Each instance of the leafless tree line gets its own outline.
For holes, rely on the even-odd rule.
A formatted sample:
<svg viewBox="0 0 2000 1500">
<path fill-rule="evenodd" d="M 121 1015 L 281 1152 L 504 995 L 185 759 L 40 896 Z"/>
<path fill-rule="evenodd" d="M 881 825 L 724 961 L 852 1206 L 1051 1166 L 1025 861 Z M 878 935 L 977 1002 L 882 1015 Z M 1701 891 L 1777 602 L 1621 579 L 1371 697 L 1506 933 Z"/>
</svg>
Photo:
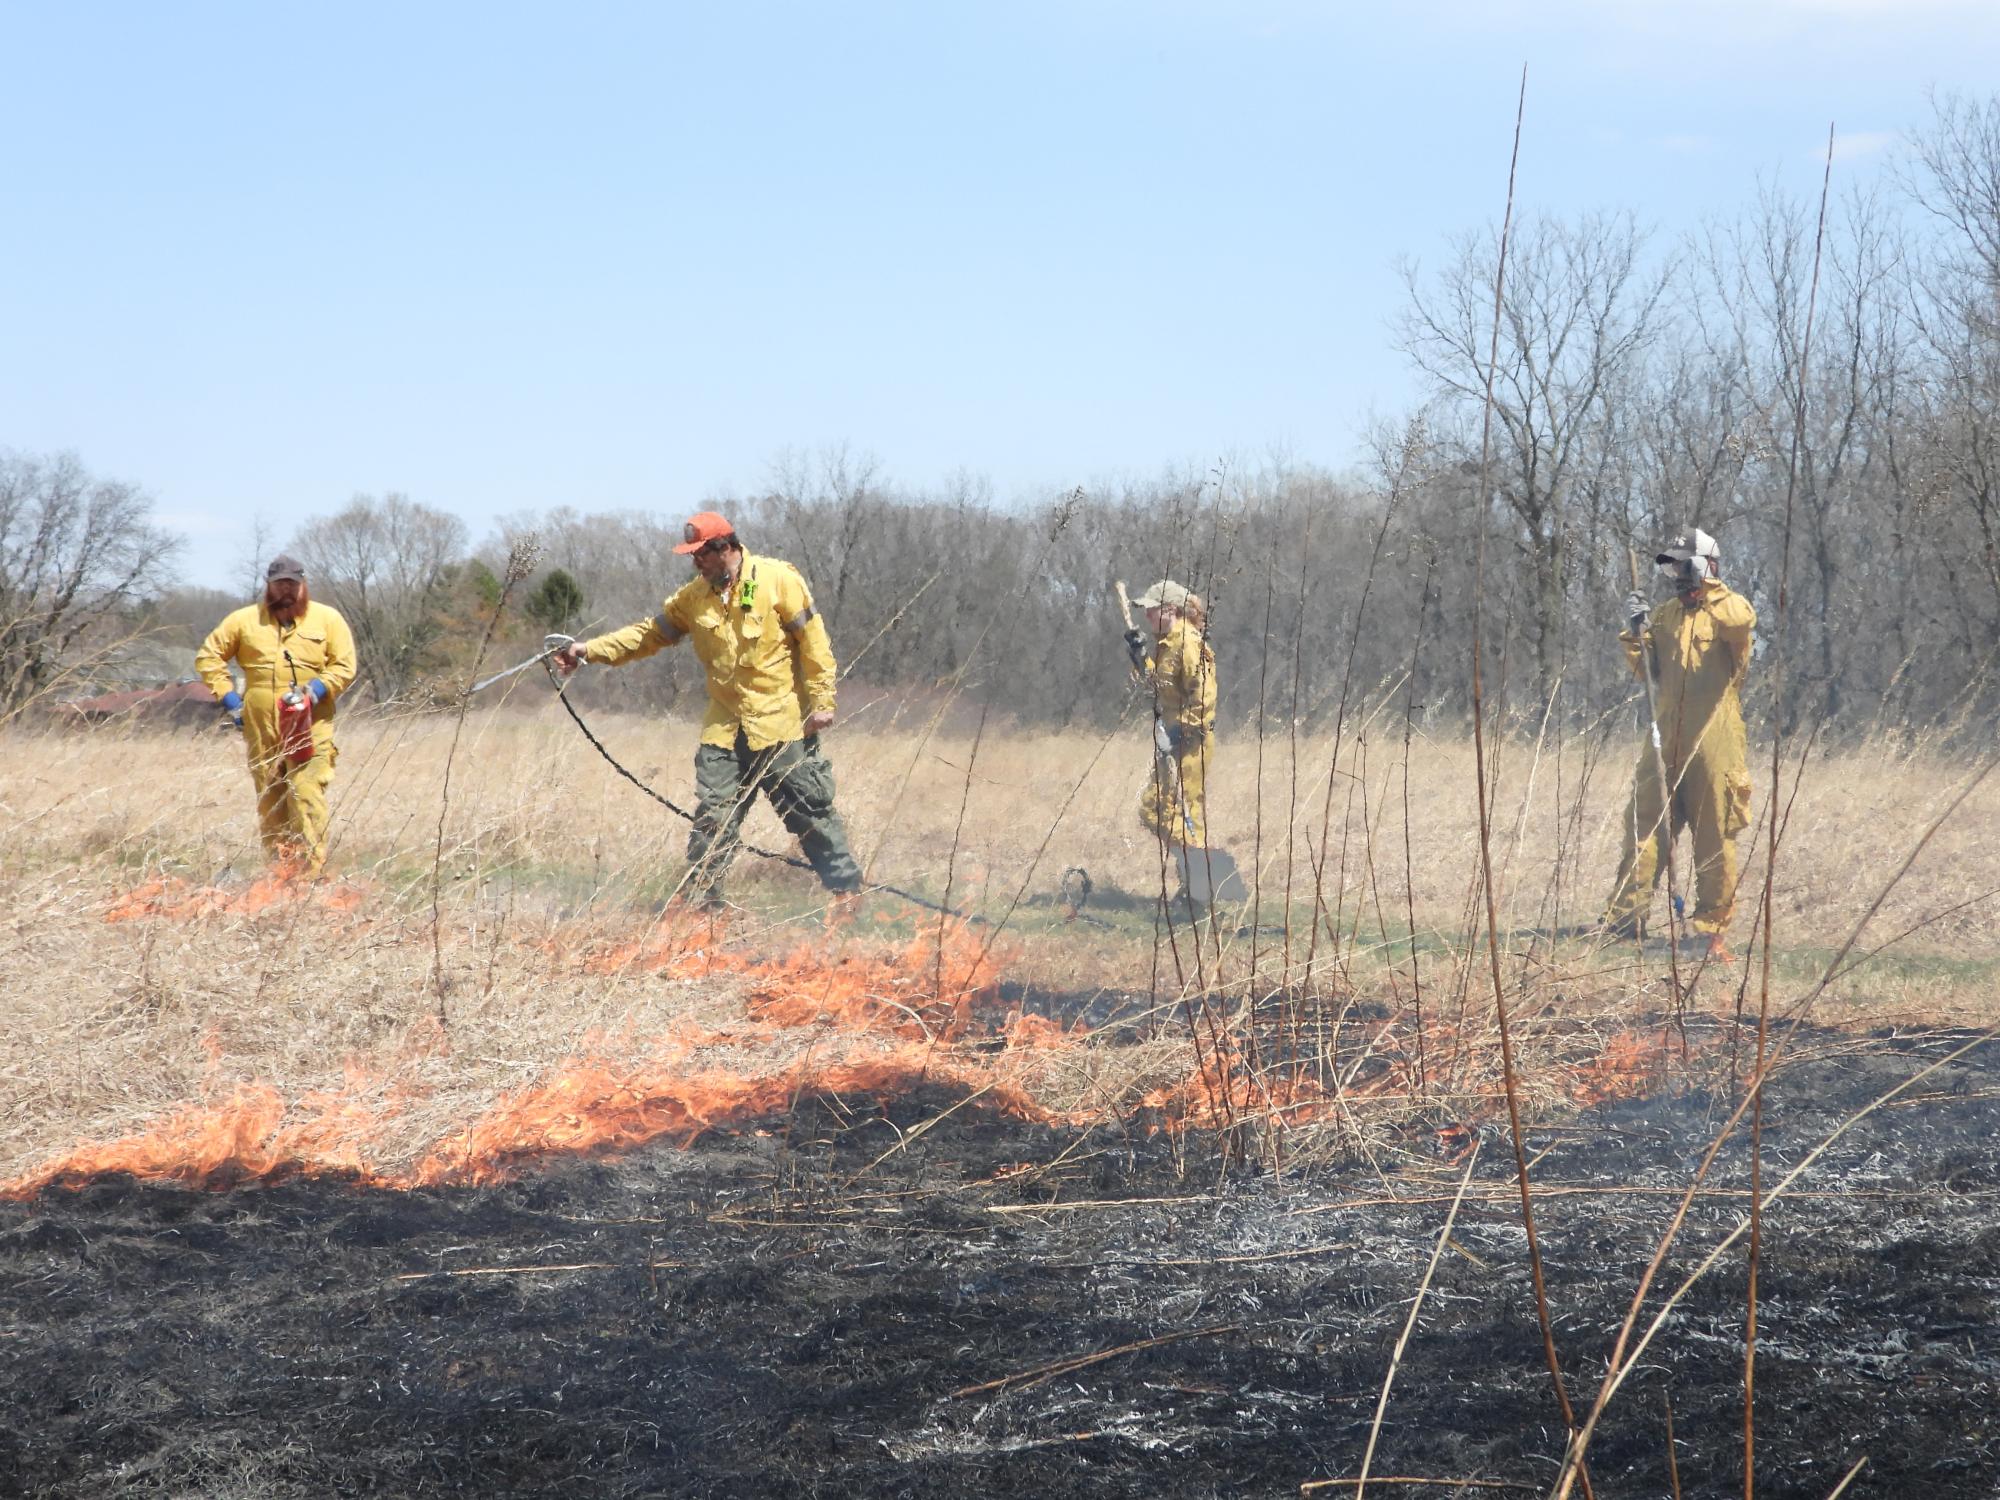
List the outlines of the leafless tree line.
<svg viewBox="0 0 2000 1500">
<path fill-rule="evenodd" d="M 41 459 L 0 450 L 0 710 L 62 690 L 100 659 L 116 624 L 169 584 L 180 541 L 151 523 L 149 497 L 135 484 L 92 477 L 73 454 Z"/>
<path fill-rule="evenodd" d="M 1830 231 L 1814 357 L 1802 389 L 1799 353 L 1814 244 L 1807 206 L 1767 188 L 1747 211 L 1669 242 L 1619 212 L 1530 220 L 1516 227 L 1493 380 L 1496 450 L 1488 494 L 1478 493 L 1477 420 L 1486 384 L 1495 244 L 1491 230 L 1462 235 L 1435 265 L 1407 264 L 1398 343 L 1427 385 L 1422 408 L 1376 435 L 1354 471 L 1219 459 L 1202 471 L 1099 486 L 1032 506 L 1004 505 L 969 474 L 923 490 L 889 484 L 873 461 L 843 449 L 781 458 L 764 493 L 702 501 L 732 511 L 751 548 L 789 557 L 810 578 L 856 690 L 952 688 L 1026 722 L 1100 722 L 1126 700 L 1112 579 L 1179 578 L 1208 597 L 1226 721 L 1315 719 L 1353 685 L 1401 686 L 1419 715 L 1452 717 L 1468 709 L 1461 665 L 1482 527 L 1489 550 L 1485 617 L 1506 702 L 1578 722 L 1629 698 L 1631 685 L 1611 640 L 1629 582 L 1628 555 L 1692 524 L 1721 539 L 1727 578 L 1760 609 L 1765 649 L 1782 644 L 1788 667 L 1771 710 L 1784 724 L 1992 726 L 2000 700 L 2000 99 L 1938 98 L 1888 187 L 1848 193 Z M 520 515 L 475 549 L 457 518 L 393 494 L 365 498 L 285 539 L 313 567 L 315 591 L 350 615 L 376 698 L 399 699 L 451 678 L 499 594 L 494 568 L 515 532 L 539 530 L 547 559 L 515 630 L 610 628 L 649 615 L 688 572 L 672 551 L 683 515 L 638 509 Z M 175 555 L 133 486 L 90 480 L 73 458 L 0 466 L 0 689 L 18 698 L 84 640 L 158 590 Z M 662 707 L 699 688 L 692 665 L 671 654 L 650 670 L 606 675 L 584 693 Z M 1777 599 L 1784 497 L 1799 404 L 1803 404 L 1790 598 Z"/>
</svg>

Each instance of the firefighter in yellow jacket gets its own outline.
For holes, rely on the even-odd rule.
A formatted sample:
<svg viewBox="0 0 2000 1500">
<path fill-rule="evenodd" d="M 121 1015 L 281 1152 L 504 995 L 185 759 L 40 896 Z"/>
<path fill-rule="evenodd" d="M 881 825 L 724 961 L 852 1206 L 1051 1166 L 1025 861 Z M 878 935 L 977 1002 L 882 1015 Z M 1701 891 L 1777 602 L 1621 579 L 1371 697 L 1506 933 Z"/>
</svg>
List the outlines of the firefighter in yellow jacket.
<svg viewBox="0 0 2000 1500">
<path fill-rule="evenodd" d="M 675 552 L 692 557 L 697 574 L 651 617 L 626 628 L 562 648 L 555 661 L 564 673 L 585 662 L 619 666 L 688 640 L 706 672 L 708 701 L 695 763 L 698 802 L 688 845 L 690 898 L 706 908 L 721 906 L 723 878 L 739 846 L 741 827 L 758 792 L 766 795 L 827 889 L 840 895 L 858 890 L 862 879 L 834 805 L 833 768 L 819 749 L 818 734 L 835 723 L 836 663 L 828 634 L 801 574 L 787 562 L 747 552 L 730 521 L 711 511 L 692 517 Z"/>
<path fill-rule="evenodd" d="M 1162 579 L 1132 602 L 1143 609 L 1152 638 L 1150 643 L 1136 631 L 1128 639 L 1137 669 L 1155 697 L 1157 742 L 1152 774 L 1140 798 L 1141 823 L 1173 845 L 1200 848 L 1208 844 L 1204 800 L 1206 776 L 1213 753 L 1216 700 L 1215 659 L 1203 636 L 1204 614 L 1201 599 L 1179 583 Z"/>
<path fill-rule="evenodd" d="M 334 734 L 335 702 L 354 680 L 357 664 L 353 635 L 339 611 L 311 599 L 305 569 L 296 558 L 281 554 L 268 565 L 263 600 L 228 614 L 206 639 L 195 657 L 196 672 L 218 698 L 230 722 L 241 729 L 247 749 L 263 847 L 273 861 L 302 856 L 307 872 L 317 874 L 325 860 L 329 816 L 328 795 L 337 756 Z M 296 765 L 282 751 L 279 701 L 294 688 L 309 705 L 312 755 Z M 243 690 L 236 690 L 227 666 L 233 660 L 244 675 Z"/>
<path fill-rule="evenodd" d="M 1617 884 L 1600 921 L 1615 936 L 1642 935 L 1645 915 L 1664 862 L 1666 841 L 1688 828 L 1693 842 L 1695 906 L 1689 923 L 1710 957 L 1728 958 L 1724 938 L 1733 915 L 1738 877 L 1735 838 L 1749 823 L 1752 794 L 1739 689 L 1750 662 L 1756 614 L 1750 603 L 1720 580 L 1718 546 L 1707 533 L 1695 529 L 1662 549 L 1655 562 L 1674 587 L 1676 596 L 1648 610 L 1646 596 L 1636 591 L 1626 599 L 1628 628 L 1620 637 L 1632 672 L 1642 680 L 1652 671 L 1658 756 L 1652 743 L 1643 744 L 1634 779 Z M 1672 817 L 1664 817 L 1660 797 L 1663 770 Z"/>
</svg>

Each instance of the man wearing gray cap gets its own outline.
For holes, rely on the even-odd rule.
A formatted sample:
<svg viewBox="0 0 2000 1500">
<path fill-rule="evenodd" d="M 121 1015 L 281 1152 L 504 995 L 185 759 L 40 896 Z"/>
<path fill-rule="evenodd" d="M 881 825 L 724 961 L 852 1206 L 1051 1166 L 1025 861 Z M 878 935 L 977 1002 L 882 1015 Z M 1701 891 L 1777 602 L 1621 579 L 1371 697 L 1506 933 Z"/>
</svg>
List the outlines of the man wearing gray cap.
<svg viewBox="0 0 2000 1500">
<path fill-rule="evenodd" d="M 195 657 L 196 672 L 215 694 L 225 714 L 225 725 L 242 730 L 256 793 L 260 836 L 268 858 L 289 863 L 296 859 L 306 874 L 317 874 L 324 863 L 329 815 L 328 794 L 337 753 L 334 741 L 335 701 L 354 681 L 357 665 L 353 634 L 339 611 L 311 599 L 304 565 L 283 553 L 268 565 L 263 600 L 230 613 L 209 635 Z M 233 660 L 241 671 L 244 686 L 236 689 L 227 664 Z"/>
</svg>

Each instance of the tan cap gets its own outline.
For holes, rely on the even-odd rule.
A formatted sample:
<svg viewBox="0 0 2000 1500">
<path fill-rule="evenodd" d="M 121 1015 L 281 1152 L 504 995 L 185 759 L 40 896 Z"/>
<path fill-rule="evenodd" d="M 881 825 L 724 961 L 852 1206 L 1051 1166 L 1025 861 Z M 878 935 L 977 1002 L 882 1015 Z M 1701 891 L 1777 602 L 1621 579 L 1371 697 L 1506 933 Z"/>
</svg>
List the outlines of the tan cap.
<svg viewBox="0 0 2000 1500">
<path fill-rule="evenodd" d="M 1176 608 L 1184 608 L 1192 596 L 1191 591 L 1182 585 L 1171 580 L 1160 580 L 1131 601 L 1136 607 L 1146 609 L 1169 606 Z"/>
</svg>

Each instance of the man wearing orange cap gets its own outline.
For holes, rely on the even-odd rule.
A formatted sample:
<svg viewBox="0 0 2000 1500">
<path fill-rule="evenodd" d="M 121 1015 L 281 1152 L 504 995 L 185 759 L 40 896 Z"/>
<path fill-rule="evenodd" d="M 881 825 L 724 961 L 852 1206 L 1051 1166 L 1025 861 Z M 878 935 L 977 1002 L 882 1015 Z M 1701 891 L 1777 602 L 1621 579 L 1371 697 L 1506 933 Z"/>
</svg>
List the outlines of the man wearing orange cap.
<svg viewBox="0 0 2000 1500">
<path fill-rule="evenodd" d="M 688 639 L 706 671 L 708 703 L 695 763 L 698 803 L 688 844 L 691 898 L 705 907 L 720 907 L 722 879 L 739 846 L 741 826 L 758 791 L 766 795 L 827 889 L 840 894 L 858 890 L 862 879 L 834 805 L 833 769 L 818 747 L 817 735 L 835 722 L 836 663 L 825 625 L 798 570 L 783 560 L 749 554 L 729 521 L 711 511 L 690 518 L 675 552 L 692 557 L 697 576 L 664 602 L 661 612 L 626 628 L 561 648 L 554 661 L 565 674 L 584 662 L 621 666 Z"/>
</svg>

